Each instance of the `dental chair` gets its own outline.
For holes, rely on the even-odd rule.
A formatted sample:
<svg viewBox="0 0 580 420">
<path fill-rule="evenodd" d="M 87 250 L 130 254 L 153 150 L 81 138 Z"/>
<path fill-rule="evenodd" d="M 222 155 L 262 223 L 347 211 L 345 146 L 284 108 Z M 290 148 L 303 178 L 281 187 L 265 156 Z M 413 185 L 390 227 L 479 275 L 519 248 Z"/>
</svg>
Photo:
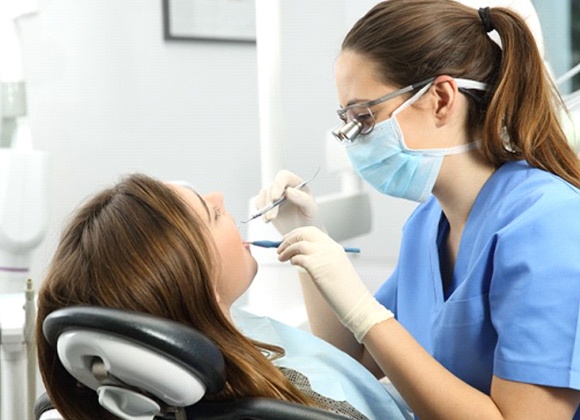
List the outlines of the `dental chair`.
<svg viewBox="0 0 580 420">
<path fill-rule="evenodd" d="M 346 418 L 324 410 L 267 398 L 249 398 L 226 402 L 214 402 L 202 401 L 203 396 L 218 392 L 225 385 L 225 367 L 223 358 L 217 347 L 206 337 L 198 331 L 173 321 L 159 318 L 146 314 L 108 308 L 78 306 L 55 311 L 46 318 L 43 324 L 43 332 L 48 342 L 57 349 L 60 360 L 69 373 L 80 382 L 97 393 L 100 405 L 121 419 L 132 420 L 172 419 L 179 420 L 193 419 L 222 420 L 260 419 L 277 420 L 338 420 Z M 51 404 L 46 393 L 37 398 L 34 411 L 36 420 L 61 419 Z"/>
</svg>

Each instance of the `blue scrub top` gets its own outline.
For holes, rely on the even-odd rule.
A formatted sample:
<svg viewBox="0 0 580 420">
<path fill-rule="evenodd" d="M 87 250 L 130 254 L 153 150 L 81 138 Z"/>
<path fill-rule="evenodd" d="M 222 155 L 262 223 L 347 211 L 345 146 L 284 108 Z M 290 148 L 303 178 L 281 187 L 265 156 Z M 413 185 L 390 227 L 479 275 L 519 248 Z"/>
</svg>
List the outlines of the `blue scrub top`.
<svg viewBox="0 0 580 420">
<path fill-rule="evenodd" d="M 451 284 L 448 291 L 444 293 L 440 271 L 438 249 L 448 225 L 437 200 L 433 197 L 418 207 L 405 224 L 398 265 L 390 279 L 377 291 L 376 298 L 395 313 L 398 320 L 437 360 L 458 377 L 489 395 L 492 375 L 509 380 L 558 387 L 580 389 L 580 347 L 579 337 L 580 291 L 580 191 L 558 177 L 520 161 L 505 164 L 496 171 L 481 190 L 470 213 L 462 236 Z"/>
</svg>

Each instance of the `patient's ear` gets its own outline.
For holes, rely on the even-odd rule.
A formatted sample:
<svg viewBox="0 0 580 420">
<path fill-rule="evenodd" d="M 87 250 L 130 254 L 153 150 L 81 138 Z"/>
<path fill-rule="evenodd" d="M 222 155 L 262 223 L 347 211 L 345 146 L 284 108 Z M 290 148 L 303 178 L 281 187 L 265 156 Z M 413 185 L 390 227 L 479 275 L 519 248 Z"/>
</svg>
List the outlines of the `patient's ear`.
<svg viewBox="0 0 580 420">
<path fill-rule="evenodd" d="M 216 299 L 216 301 L 223 314 L 231 321 L 231 316 L 230 309 L 229 305 L 225 304 L 221 298 L 220 295 L 214 287 L 214 292 Z"/>
<path fill-rule="evenodd" d="M 221 307 L 222 304 L 222 300 L 220 294 L 219 294 L 216 286 L 214 286 L 213 289 L 214 294 L 217 302 Z"/>
</svg>

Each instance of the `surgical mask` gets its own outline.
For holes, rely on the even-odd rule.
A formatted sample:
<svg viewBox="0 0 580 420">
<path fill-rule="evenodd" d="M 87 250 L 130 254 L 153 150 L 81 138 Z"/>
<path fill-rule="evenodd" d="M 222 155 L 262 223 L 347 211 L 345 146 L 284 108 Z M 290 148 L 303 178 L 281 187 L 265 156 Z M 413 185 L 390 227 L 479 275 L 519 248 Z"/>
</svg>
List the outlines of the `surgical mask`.
<svg viewBox="0 0 580 420">
<path fill-rule="evenodd" d="M 361 136 L 351 143 L 346 143 L 346 150 L 352 164 L 357 173 L 378 191 L 384 194 L 420 202 L 424 201 L 431 193 L 440 170 L 444 157 L 448 155 L 463 153 L 477 147 L 476 142 L 448 148 L 430 149 L 409 149 L 406 145 L 403 134 L 396 118 L 398 114 L 418 100 L 430 87 L 430 82 L 395 110 L 390 118 L 376 125 L 370 133 Z M 486 90 L 486 84 L 462 79 L 456 79 L 458 86 L 464 88 Z"/>
</svg>

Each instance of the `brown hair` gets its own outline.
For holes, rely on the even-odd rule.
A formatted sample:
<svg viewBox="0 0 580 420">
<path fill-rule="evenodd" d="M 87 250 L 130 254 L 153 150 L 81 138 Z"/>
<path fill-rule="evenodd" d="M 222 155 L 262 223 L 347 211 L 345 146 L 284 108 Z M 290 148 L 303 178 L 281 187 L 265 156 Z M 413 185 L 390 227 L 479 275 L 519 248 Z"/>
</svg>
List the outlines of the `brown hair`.
<svg viewBox="0 0 580 420">
<path fill-rule="evenodd" d="M 115 418 L 98 404 L 96 393 L 79 385 L 61 364 L 55 349 L 48 344 L 42 333 L 42 322 L 52 312 L 61 308 L 77 305 L 91 305 L 139 311 L 174 320 L 199 330 L 215 342 L 223 354 L 226 365 L 226 387 L 210 399 L 218 401 L 251 396 L 267 397 L 313 405 L 311 400 L 298 391 L 261 352 L 280 356 L 284 351 L 278 347 L 253 341 L 245 337 L 232 325 L 219 308 L 215 294 L 216 255 L 213 241 L 202 220 L 166 185 L 149 177 L 137 174 L 126 177 L 113 187 L 100 192 L 79 208 L 64 230 L 38 295 L 37 338 L 40 371 L 48 394 L 58 410 L 68 419 L 98 418 L 107 419 Z"/>
<path fill-rule="evenodd" d="M 514 12 L 505 8 L 490 8 L 491 24 L 501 38 L 501 48 L 488 36 L 477 10 L 452 0 L 388 0 L 378 4 L 356 23 L 344 39 L 342 48 L 362 54 L 377 66 L 382 82 L 399 86 L 407 86 L 435 76 L 446 75 L 489 83 L 490 89 L 486 94 L 470 90 L 467 96 L 470 100 L 468 116 L 468 127 L 472 136 L 481 136 L 482 154 L 496 168 L 508 161 L 525 160 L 531 165 L 552 172 L 580 188 L 580 162 L 567 141 L 558 117 L 558 107 L 563 107 L 562 101 L 546 69 L 532 34 L 524 21 Z"/>
</svg>

